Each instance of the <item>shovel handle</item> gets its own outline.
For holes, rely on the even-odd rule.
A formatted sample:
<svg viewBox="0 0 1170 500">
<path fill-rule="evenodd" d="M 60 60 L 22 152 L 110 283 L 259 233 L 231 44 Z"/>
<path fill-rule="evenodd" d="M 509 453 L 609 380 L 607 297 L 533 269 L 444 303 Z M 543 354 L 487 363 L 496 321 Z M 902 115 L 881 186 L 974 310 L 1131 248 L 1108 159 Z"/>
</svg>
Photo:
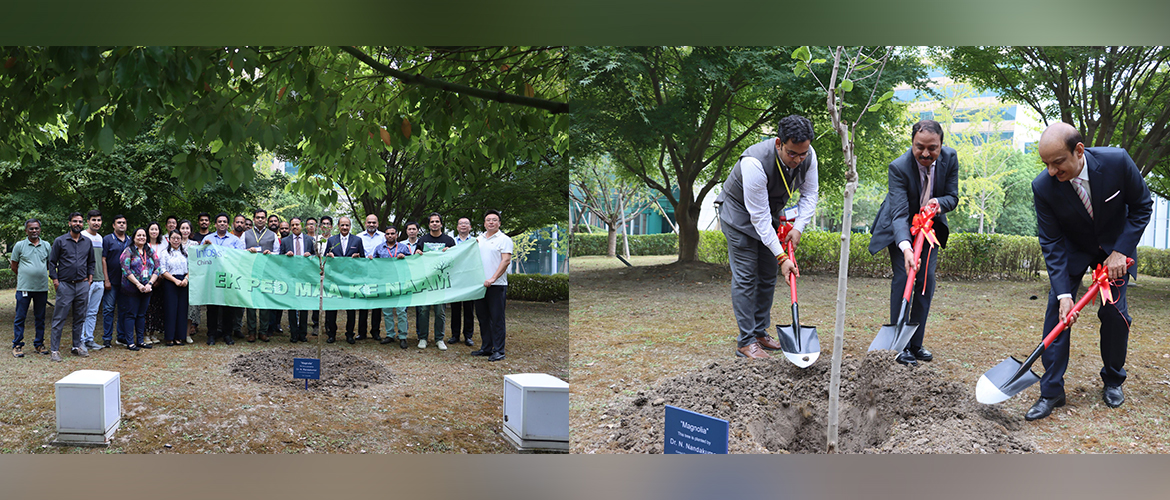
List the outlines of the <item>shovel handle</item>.
<svg viewBox="0 0 1170 500">
<path fill-rule="evenodd" d="M 796 273 L 791 273 L 788 277 L 790 287 L 791 301 L 792 305 L 797 303 Z M 794 267 L 797 266 L 794 255 L 794 245 L 789 241 L 787 245 L 788 256 Z"/>
<path fill-rule="evenodd" d="M 1092 301 L 1096 295 L 1102 283 L 1094 281 L 1083 296 L 1074 305 L 1068 316 L 1062 318 L 1058 324 L 1047 334 L 1043 341 L 1044 348 L 1047 348 L 1066 327 L 1073 314 L 1077 313 Z M 1133 265 L 1134 260 L 1127 257 L 1127 268 Z"/>
<path fill-rule="evenodd" d="M 916 276 L 916 271 L 912 272 L 907 268 L 907 279 L 903 297 L 904 301 L 910 301 Z M 914 257 L 915 262 L 919 262 L 924 244 L 925 234 L 920 232 L 916 237 L 913 247 Z"/>
</svg>

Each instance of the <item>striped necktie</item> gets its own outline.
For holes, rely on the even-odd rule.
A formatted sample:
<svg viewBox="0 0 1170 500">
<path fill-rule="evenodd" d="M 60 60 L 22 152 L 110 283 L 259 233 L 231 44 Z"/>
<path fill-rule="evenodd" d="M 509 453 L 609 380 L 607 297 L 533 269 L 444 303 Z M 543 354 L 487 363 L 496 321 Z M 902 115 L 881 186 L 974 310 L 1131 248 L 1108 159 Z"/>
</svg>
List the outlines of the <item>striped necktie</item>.
<svg viewBox="0 0 1170 500">
<path fill-rule="evenodd" d="M 1091 202 L 1088 194 L 1085 188 L 1082 184 L 1082 179 L 1078 177 L 1072 179 L 1073 186 L 1077 194 L 1091 218 L 1093 218 L 1094 214 Z"/>
</svg>

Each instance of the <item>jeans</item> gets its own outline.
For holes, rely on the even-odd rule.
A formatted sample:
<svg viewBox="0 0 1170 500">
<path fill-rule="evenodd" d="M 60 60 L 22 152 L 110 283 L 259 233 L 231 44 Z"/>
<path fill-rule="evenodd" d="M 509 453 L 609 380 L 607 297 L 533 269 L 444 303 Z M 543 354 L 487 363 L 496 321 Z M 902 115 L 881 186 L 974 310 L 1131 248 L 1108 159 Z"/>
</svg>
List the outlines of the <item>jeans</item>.
<svg viewBox="0 0 1170 500">
<path fill-rule="evenodd" d="M 143 294 L 136 290 L 128 293 L 124 292 L 120 294 L 119 298 L 120 302 L 119 306 L 123 308 L 126 312 L 124 316 L 124 324 L 128 333 L 127 344 L 142 344 L 144 339 L 146 322 L 146 312 L 149 305 L 151 294 Z"/>
<path fill-rule="evenodd" d="M 85 317 L 85 322 L 83 327 L 82 338 L 83 344 L 94 340 L 94 336 L 96 325 L 98 312 L 102 305 L 102 301 L 104 294 L 104 282 L 94 281 L 90 286 L 88 296 L 88 305 Z"/>
<path fill-rule="evenodd" d="M 103 314 L 103 343 L 110 343 L 112 339 L 115 328 L 117 332 L 117 337 L 119 341 L 124 343 L 127 337 L 123 322 L 123 317 L 126 310 L 122 307 L 115 307 L 118 305 L 120 292 L 118 283 L 113 281 L 113 286 L 109 289 L 104 291 L 101 302 Z M 115 317 L 115 308 L 118 314 Z"/>
<path fill-rule="evenodd" d="M 442 341 L 444 337 L 445 327 L 445 314 L 444 303 L 424 306 L 416 306 L 416 324 L 419 340 L 427 340 L 429 336 L 429 317 L 432 310 L 435 312 L 435 320 L 434 324 L 435 330 L 435 341 Z"/>
<path fill-rule="evenodd" d="M 398 308 L 383 308 L 381 311 L 385 321 L 385 334 L 387 338 L 395 338 L 395 332 L 397 339 L 405 340 L 408 334 L 407 311 L 407 307 L 400 307 Z"/>
<path fill-rule="evenodd" d="M 34 346 L 43 346 L 45 329 L 45 314 L 48 292 L 28 292 L 16 291 L 16 304 L 14 324 L 14 335 L 13 348 L 25 346 L 23 339 L 28 308 L 30 301 L 33 305 L 35 329 L 35 335 Z"/>
</svg>

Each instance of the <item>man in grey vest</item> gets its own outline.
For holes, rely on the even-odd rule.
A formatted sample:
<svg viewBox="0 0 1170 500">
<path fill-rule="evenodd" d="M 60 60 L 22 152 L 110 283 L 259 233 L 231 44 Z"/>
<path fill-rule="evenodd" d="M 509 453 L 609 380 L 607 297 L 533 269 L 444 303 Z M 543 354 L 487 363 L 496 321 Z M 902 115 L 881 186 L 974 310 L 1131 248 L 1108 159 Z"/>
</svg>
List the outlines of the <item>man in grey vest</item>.
<svg viewBox="0 0 1170 500">
<path fill-rule="evenodd" d="M 762 349 L 779 350 L 781 345 L 767 333 L 778 271 L 785 277 L 797 271 L 776 234 L 783 211 L 795 191 L 800 192 L 793 229 L 785 240 L 798 244 L 801 233 L 810 221 L 815 211 L 818 195 L 817 158 L 810 144 L 814 134 L 812 123 L 802 116 L 790 115 L 780 120 L 777 127 L 777 138 L 769 138 L 746 149 L 740 156 L 716 201 L 720 206 L 721 228 L 727 239 L 732 281 L 732 304 L 739 331 L 736 356 L 752 358 L 770 358 Z"/>
</svg>

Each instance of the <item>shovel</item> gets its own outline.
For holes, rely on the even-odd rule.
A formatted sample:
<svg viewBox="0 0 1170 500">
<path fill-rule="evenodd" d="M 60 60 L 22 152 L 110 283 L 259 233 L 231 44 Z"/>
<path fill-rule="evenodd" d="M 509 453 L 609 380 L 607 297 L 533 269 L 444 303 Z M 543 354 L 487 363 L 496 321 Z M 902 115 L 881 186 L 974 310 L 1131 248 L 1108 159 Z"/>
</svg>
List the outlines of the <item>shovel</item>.
<svg viewBox="0 0 1170 500">
<path fill-rule="evenodd" d="M 1005 360 L 983 374 L 977 382 L 976 391 L 976 401 L 985 404 L 995 404 L 1006 400 L 1039 381 L 1040 377 L 1030 370 L 1031 367 L 1041 354 L 1067 327 L 1069 318 L 1091 302 L 1103 286 L 1102 302 L 1112 302 L 1109 287 L 1108 270 L 1100 263 L 1093 273 L 1093 283 L 1079 301 L 1075 303 L 1068 317 L 1064 318 L 1049 332 L 1026 360 L 1023 364 L 1014 357 Z M 1127 267 L 1133 265 L 1133 259 L 1127 259 Z"/>
<path fill-rule="evenodd" d="M 796 276 L 793 272 L 788 279 L 791 292 L 791 303 L 793 319 L 792 324 L 786 325 L 777 325 L 778 341 L 781 346 L 781 350 L 787 359 L 800 368 L 806 368 L 812 364 L 818 359 L 820 350 L 819 340 L 815 326 L 800 325 L 796 285 Z M 796 265 L 794 258 L 794 246 L 789 242 L 788 247 L 788 254 L 794 265 Z M 786 226 L 782 225 L 780 231 L 785 234 L 780 237 L 782 242 L 786 235 L 787 229 L 791 229 L 791 223 Z"/>
<path fill-rule="evenodd" d="M 911 299 L 916 273 L 907 269 L 907 279 L 897 323 L 883 325 L 869 347 L 868 351 L 887 349 L 899 352 L 904 349 L 918 328 L 920 324 L 909 322 Z M 915 262 L 920 262 L 924 241 L 928 236 L 934 241 L 932 226 L 934 216 L 938 211 L 929 205 L 922 208 L 921 212 L 915 216 L 912 230 L 917 234 L 913 247 Z"/>
</svg>

